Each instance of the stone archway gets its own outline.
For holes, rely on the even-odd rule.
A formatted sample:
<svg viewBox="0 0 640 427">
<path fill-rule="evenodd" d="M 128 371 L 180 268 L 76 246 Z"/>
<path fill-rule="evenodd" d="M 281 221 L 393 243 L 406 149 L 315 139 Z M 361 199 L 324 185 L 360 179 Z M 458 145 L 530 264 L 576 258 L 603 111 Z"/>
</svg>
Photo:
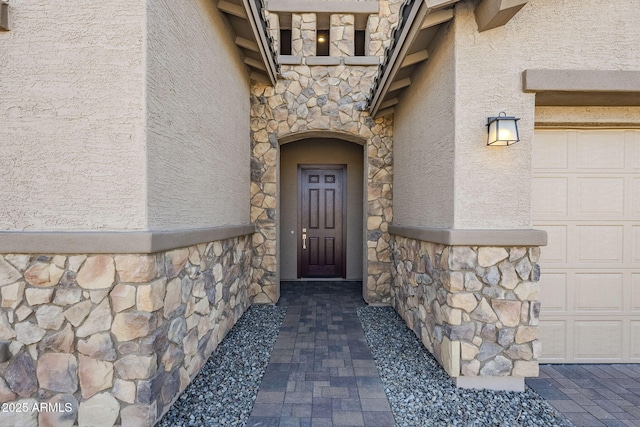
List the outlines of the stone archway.
<svg viewBox="0 0 640 427">
<path fill-rule="evenodd" d="M 279 145 L 314 136 L 325 137 L 329 136 L 363 145 L 366 157 L 364 164 L 366 206 L 365 210 L 366 238 L 365 288 L 364 297 L 368 303 L 390 304 L 392 300 L 391 289 L 391 257 L 388 227 L 392 220 L 392 181 L 393 167 L 392 144 L 392 116 L 374 119 L 364 110 L 366 94 L 376 70 L 372 67 L 324 67 L 323 73 L 312 80 L 310 66 L 299 66 L 286 73 L 286 79 L 279 80 L 275 87 L 253 82 L 251 90 L 251 218 L 258 228 L 253 240 L 254 247 L 252 293 L 255 303 L 276 303 L 279 297 L 278 234 L 278 203 Z"/>
</svg>

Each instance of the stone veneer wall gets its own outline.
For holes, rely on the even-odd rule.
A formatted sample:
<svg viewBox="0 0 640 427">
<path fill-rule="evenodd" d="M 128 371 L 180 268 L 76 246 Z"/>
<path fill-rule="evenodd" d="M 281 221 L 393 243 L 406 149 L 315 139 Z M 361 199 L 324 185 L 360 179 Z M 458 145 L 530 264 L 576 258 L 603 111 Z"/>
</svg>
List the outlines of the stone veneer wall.
<svg viewBox="0 0 640 427">
<path fill-rule="evenodd" d="M 371 303 L 391 303 L 391 254 L 389 244 L 391 239 L 387 228 L 392 219 L 392 184 L 393 178 L 392 133 L 392 116 L 372 119 L 366 110 L 366 98 L 377 72 L 377 65 L 307 65 L 307 58 L 314 57 L 317 16 L 313 13 L 292 13 L 292 54 L 302 57 L 300 65 L 281 65 L 282 73 L 275 87 L 255 82 L 251 89 L 251 219 L 259 230 L 254 236 L 253 278 L 252 291 L 256 303 L 275 303 L 278 299 L 277 251 L 278 149 L 281 139 L 295 140 L 296 133 L 308 138 L 329 137 L 363 143 L 368 157 L 364 168 L 366 176 L 366 273 L 363 279 L 366 283 L 365 299 Z M 367 31 L 368 56 L 382 56 L 390 38 L 390 34 L 398 19 L 398 14 L 402 0 L 379 1 L 379 14 L 369 16 Z M 331 56 L 314 58 L 344 58 L 353 55 L 353 15 L 338 14 L 331 16 L 331 31 L 332 37 Z M 279 36 L 277 15 L 267 13 L 271 34 L 277 42 Z"/>
<path fill-rule="evenodd" d="M 485 377 L 534 377 L 538 375 L 538 361 L 541 347 L 538 338 L 539 300 L 539 248 L 447 246 L 394 235 L 392 244 L 394 263 L 394 301 L 395 309 L 445 369 L 450 376 Z"/>
<path fill-rule="evenodd" d="M 364 99 L 377 68 L 352 66 L 312 67 L 302 65 L 290 67 L 274 87 L 257 83 L 252 86 L 251 129 L 252 133 L 251 186 L 251 221 L 256 224 L 258 231 L 254 236 L 253 278 L 252 291 L 256 303 L 274 303 L 278 300 L 276 247 L 277 241 L 277 209 L 278 146 L 280 138 L 297 133 L 308 133 L 309 137 L 319 137 L 331 133 L 335 138 L 356 139 L 366 143 L 367 163 L 364 169 L 367 176 L 367 207 L 367 247 L 366 298 L 368 302 L 391 303 L 391 260 L 389 244 L 390 238 L 387 228 L 392 219 L 392 175 L 393 171 L 391 118 L 387 117 L 374 120 L 364 111 Z"/>
<path fill-rule="evenodd" d="M 109 426 L 151 426 L 161 416 L 195 376 L 213 351 L 250 304 L 249 287 L 251 276 L 251 235 L 148 255 L 0 255 L 0 339 L 10 341 L 11 359 L 0 364 L 0 402 L 13 402 L 28 407 L 27 413 L 0 412 L 1 425 Z M 71 411 L 32 411 L 33 403 L 70 404 Z"/>
</svg>

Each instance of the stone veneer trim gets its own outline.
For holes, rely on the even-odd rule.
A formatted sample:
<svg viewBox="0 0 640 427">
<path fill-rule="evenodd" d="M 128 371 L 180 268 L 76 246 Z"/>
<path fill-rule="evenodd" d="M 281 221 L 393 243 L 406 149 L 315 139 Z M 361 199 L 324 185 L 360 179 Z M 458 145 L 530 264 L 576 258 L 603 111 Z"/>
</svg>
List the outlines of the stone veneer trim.
<svg viewBox="0 0 640 427">
<path fill-rule="evenodd" d="M 413 239 L 453 246 L 522 246 L 526 247 L 533 246 L 547 246 L 547 234 L 545 231 L 532 229 L 489 230 L 475 229 L 451 229 L 420 227 L 389 225 L 389 233 Z"/>
<path fill-rule="evenodd" d="M 376 1 L 348 1 L 344 0 L 336 1 L 307 2 L 295 0 L 267 0 L 265 9 L 271 12 L 286 12 L 309 13 L 320 13 L 343 14 L 353 13 L 354 14 L 375 14 L 379 13 L 379 3 Z"/>
<path fill-rule="evenodd" d="M 96 254 L 129 253 L 149 254 L 209 242 L 223 240 L 255 233 L 256 229 L 254 224 L 224 226 L 194 229 L 174 230 L 138 231 L 92 231 L 82 232 L 78 231 L 34 232 L 8 231 L 0 232 L 0 253 L 55 253 L 59 254 L 88 253 Z"/>
</svg>

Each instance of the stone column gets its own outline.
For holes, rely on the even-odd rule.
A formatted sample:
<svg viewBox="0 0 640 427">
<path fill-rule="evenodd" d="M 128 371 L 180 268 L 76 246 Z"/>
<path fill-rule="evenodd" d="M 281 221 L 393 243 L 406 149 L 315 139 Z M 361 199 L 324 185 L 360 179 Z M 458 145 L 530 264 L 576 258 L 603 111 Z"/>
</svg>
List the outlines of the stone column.
<svg viewBox="0 0 640 427">
<path fill-rule="evenodd" d="M 316 14 L 312 13 L 306 13 L 300 14 L 292 13 L 292 55 L 304 57 L 311 56 L 315 56 L 316 52 Z"/>
<path fill-rule="evenodd" d="M 332 14 L 330 20 L 330 56 L 354 56 L 355 40 L 355 33 L 354 16 L 346 14 Z"/>
</svg>

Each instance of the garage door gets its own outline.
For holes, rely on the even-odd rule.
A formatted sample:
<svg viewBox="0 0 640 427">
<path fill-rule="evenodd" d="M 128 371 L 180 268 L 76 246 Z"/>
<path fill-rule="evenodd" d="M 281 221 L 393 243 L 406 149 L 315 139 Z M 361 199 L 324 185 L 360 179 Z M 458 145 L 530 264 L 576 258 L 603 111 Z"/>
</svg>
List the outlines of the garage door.
<svg viewBox="0 0 640 427">
<path fill-rule="evenodd" d="M 548 247 L 542 248 L 541 265 L 541 303 L 540 333 L 543 346 L 541 361 L 552 363 L 593 363 L 640 362 L 640 130 L 538 130 L 535 135 L 533 162 L 534 169 L 532 207 L 534 227 L 548 231 Z"/>
</svg>

